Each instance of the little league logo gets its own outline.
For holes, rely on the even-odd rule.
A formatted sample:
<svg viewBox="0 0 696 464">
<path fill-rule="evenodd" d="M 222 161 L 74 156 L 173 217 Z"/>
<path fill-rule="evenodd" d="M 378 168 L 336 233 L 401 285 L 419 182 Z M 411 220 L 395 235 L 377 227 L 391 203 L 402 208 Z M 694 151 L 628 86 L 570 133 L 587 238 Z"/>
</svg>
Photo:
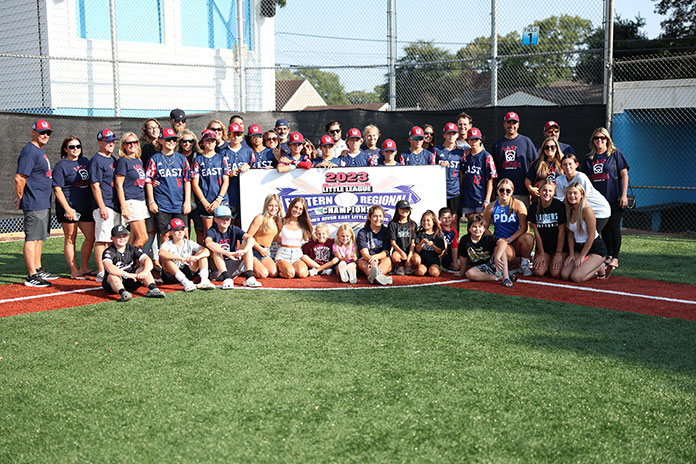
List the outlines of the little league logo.
<svg viewBox="0 0 696 464">
<path fill-rule="evenodd" d="M 505 160 L 508 161 L 515 161 L 516 155 L 516 150 L 512 149 L 507 149 L 505 152 Z"/>
<path fill-rule="evenodd" d="M 596 174 L 602 174 L 603 172 L 603 163 L 598 163 L 593 165 L 593 173 Z"/>
</svg>

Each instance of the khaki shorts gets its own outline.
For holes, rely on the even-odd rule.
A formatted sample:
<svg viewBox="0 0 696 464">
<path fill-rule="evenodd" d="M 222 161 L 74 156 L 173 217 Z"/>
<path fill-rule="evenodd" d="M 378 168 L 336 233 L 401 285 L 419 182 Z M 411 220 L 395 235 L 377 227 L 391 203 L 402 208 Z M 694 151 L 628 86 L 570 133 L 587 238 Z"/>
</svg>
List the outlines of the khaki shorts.
<svg viewBox="0 0 696 464">
<path fill-rule="evenodd" d="M 95 221 L 95 242 L 107 243 L 111 243 L 111 231 L 114 226 L 122 224 L 121 215 L 110 208 L 106 208 L 108 213 L 107 219 L 103 219 L 100 214 L 100 210 L 98 208 L 93 210 L 92 215 Z"/>
<path fill-rule="evenodd" d="M 127 222 L 131 222 L 148 219 L 150 216 L 145 200 L 126 200 L 126 205 L 130 214 L 130 218 Z"/>
</svg>

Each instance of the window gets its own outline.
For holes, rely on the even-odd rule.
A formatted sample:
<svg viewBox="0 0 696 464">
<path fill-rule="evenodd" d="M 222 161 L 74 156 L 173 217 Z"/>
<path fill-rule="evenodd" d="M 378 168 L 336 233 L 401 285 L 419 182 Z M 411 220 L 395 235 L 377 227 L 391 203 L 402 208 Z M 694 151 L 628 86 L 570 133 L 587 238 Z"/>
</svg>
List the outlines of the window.
<svg viewBox="0 0 696 464">
<path fill-rule="evenodd" d="M 237 39 L 237 21 L 236 16 L 237 6 L 236 1 L 244 2 L 242 7 L 244 19 L 244 41 L 250 50 L 252 48 L 251 31 L 251 0 L 180 0 L 182 40 L 184 46 L 218 49 L 234 49 Z"/>
<path fill-rule="evenodd" d="M 117 37 L 118 41 L 126 41 L 152 43 L 162 43 L 161 7 L 160 0 L 139 0 L 135 2 L 131 0 L 115 0 L 116 14 Z M 76 9 L 78 29 L 78 37 L 86 39 L 110 40 L 111 36 L 110 27 L 110 21 L 109 0 L 76 0 Z"/>
</svg>

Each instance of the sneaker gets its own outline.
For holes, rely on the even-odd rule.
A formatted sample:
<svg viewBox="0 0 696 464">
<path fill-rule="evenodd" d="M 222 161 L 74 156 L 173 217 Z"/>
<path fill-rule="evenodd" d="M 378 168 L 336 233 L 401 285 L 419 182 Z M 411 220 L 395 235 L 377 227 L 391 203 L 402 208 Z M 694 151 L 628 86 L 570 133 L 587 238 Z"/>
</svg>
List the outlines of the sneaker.
<svg viewBox="0 0 696 464">
<path fill-rule="evenodd" d="M 197 287 L 194 283 L 189 280 L 186 280 L 183 285 L 184 287 L 184 291 L 187 292 L 191 292 L 196 290 L 198 288 Z"/>
<path fill-rule="evenodd" d="M 357 282 L 357 268 L 354 264 L 354 266 L 351 266 L 347 269 L 349 277 L 349 283 L 352 284 L 356 284 Z"/>
<path fill-rule="evenodd" d="M 133 297 L 131 293 L 127 291 L 124 291 L 120 296 L 120 302 L 126 302 L 132 300 Z"/>
<path fill-rule="evenodd" d="M 102 270 L 102 272 L 98 272 L 95 278 L 95 280 L 97 283 L 101 283 L 104 279 L 105 274 Z"/>
<path fill-rule="evenodd" d="M 405 275 L 405 270 L 404 266 L 398 266 L 395 272 L 396 275 L 401 276 Z"/>
<path fill-rule="evenodd" d="M 216 288 L 216 285 L 214 284 L 209 280 L 205 280 L 200 282 L 197 286 L 198 289 L 205 290 L 212 290 Z"/>
<path fill-rule="evenodd" d="M 244 281 L 243 285 L 246 287 L 257 288 L 262 286 L 262 284 L 253 276 L 251 276 Z"/>
<path fill-rule="evenodd" d="M 375 279 L 375 281 L 381 285 L 391 285 L 393 282 L 392 277 L 384 275 L 382 272 L 379 272 Z"/>
<path fill-rule="evenodd" d="M 370 284 L 374 284 L 376 279 L 377 275 L 381 273 L 378 267 L 377 266 L 373 266 L 370 270 L 368 277 L 368 281 Z"/>
<path fill-rule="evenodd" d="M 26 277 L 24 285 L 30 287 L 49 287 L 53 285 L 44 279 L 37 273 Z"/>
<path fill-rule="evenodd" d="M 234 282 L 232 278 L 228 278 L 223 280 L 222 289 L 225 290 L 233 289 L 234 287 Z"/>
<path fill-rule="evenodd" d="M 332 268 L 327 268 L 321 272 L 322 275 L 329 276 L 333 275 L 334 271 Z"/>
<path fill-rule="evenodd" d="M 318 273 L 317 269 L 315 268 L 313 268 L 309 270 L 309 276 L 316 276 Z"/>
<path fill-rule="evenodd" d="M 165 297 L 165 293 L 161 290 L 159 288 L 155 287 L 156 288 L 150 289 L 146 292 L 145 297 L 150 298 L 163 298 Z"/>
<path fill-rule="evenodd" d="M 348 268 L 345 261 L 341 261 L 338 265 L 338 271 L 340 278 L 342 282 L 348 282 L 350 278 L 348 270 Z"/>
<path fill-rule="evenodd" d="M 522 270 L 524 276 L 531 276 L 533 275 L 533 271 L 531 267 L 531 265 L 529 261 L 525 262 L 520 265 L 520 269 Z"/>
<path fill-rule="evenodd" d="M 54 280 L 58 279 L 59 275 L 52 274 L 47 271 L 41 267 L 36 269 L 36 274 L 38 274 L 42 279 L 47 281 Z"/>
</svg>

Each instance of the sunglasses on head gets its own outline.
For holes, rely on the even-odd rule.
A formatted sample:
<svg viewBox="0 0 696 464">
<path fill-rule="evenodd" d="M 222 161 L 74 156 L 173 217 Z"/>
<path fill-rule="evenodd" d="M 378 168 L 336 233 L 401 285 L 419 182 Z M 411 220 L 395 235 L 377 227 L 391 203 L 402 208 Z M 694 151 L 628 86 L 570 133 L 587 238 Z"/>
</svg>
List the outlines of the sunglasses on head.
<svg viewBox="0 0 696 464">
<path fill-rule="evenodd" d="M 511 189 L 499 188 L 498 191 L 500 193 L 512 193 L 512 191 Z"/>
<path fill-rule="evenodd" d="M 79 144 L 75 145 L 69 145 L 65 148 L 72 150 L 79 149 L 81 149 L 81 145 Z"/>
</svg>

